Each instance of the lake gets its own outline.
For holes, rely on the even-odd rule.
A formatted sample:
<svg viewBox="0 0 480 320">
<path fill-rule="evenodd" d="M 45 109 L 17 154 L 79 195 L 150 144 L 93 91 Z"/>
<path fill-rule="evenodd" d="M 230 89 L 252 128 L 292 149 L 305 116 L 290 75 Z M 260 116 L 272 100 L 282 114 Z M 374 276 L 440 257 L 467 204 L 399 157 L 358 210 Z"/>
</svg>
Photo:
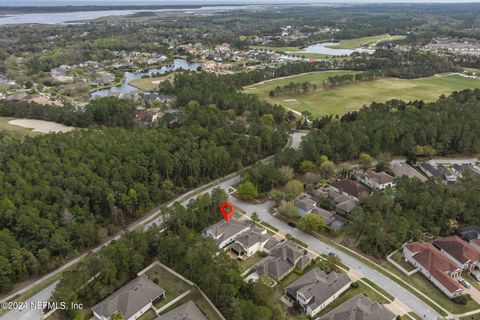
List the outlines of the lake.
<svg viewBox="0 0 480 320">
<path fill-rule="evenodd" d="M 121 85 L 95 91 L 91 93 L 92 98 L 101 97 L 118 94 L 127 94 L 137 92 L 142 91 L 128 84 L 131 80 L 139 79 L 145 76 L 151 76 L 158 73 L 163 74 L 173 71 L 178 70 L 196 71 L 201 64 L 201 63 L 192 62 L 182 59 L 175 59 L 173 64 L 161 67 L 162 68 L 155 68 L 140 72 L 125 72 L 124 74 L 125 78 Z"/>
<path fill-rule="evenodd" d="M 339 56 L 342 55 L 349 55 L 355 52 L 362 52 L 373 53 L 373 50 L 365 49 L 364 48 L 352 49 L 329 48 L 330 46 L 334 46 L 338 44 L 338 42 L 322 42 L 324 43 L 319 43 L 311 45 L 299 51 L 287 51 L 287 53 L 294 54 L 311 53 L 331 55 Z"/>
</svg>

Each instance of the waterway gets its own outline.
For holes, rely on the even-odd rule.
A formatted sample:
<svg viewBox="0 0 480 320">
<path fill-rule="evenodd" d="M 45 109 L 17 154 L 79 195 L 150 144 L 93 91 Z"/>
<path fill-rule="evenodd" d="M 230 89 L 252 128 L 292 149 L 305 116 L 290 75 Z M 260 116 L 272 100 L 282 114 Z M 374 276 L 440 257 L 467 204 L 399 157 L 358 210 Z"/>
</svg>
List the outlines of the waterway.
<svg viewBox="0 0 480 320">
<path fill-rule="evenodd" d="M 127 94 L 142 91 L 128 84 L 131 80 L 139 79 L 146 76 L 151 76 L 157 74 L 164 74 L 172 71 L 181 70 L 196 71 L 201 64 L 202 63 L 192 62 L 182 59 L 175 59 L 173 64 L 165 66 L 158 68 L 148 69 L 147 71 L 135 72 L 125 72 L 123 81 L 121 85 L 115 86 L 108 88 L 95 91 L 91 94 L 92 98 L 101 97 L 120 94 Z"/>
</svg>

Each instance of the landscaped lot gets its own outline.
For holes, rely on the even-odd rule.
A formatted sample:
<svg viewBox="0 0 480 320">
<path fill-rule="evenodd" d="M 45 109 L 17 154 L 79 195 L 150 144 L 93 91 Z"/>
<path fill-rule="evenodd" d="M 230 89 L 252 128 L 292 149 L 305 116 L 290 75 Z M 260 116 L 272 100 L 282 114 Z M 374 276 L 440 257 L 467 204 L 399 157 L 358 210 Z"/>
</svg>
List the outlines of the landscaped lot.
<svg viewBox="0 0 480 320">
<path fill-rule="evenodd" d="M 447 310 L 453 313 L 457 314 L 475 310 L 480 309 L 480 305 L 473 300 L 469 300 L 466 305 L 460 305 L 455 303 L 446 296 L 436 287 L 420 273 L 418 272 L 410 276 L 406 275 L 400 271 L 395 267 L 389 263 L 382 266 L 391 271 L 400 277 L 433 300 Z"/>
<path fill-rule="evenodd" d="M 364 105 L 368 105 L 373 102 L 384 102 L 391 99 L 401 99 L 407 101 L 420 100 L 431 101 L 435 100 L 442 94 L 448 95 L 452 92 L 469 88 L 480 88 L 480 80 L 466 77 L 456 74 L 444 74 L 418 79 L 404 79 L 388 78 L 371 81 L 351 83 L 328 89 L 323 89 L 323 82 L 326 78 L 339 74 L 352 73 L 348 71 L 326 71 L 303 74 L 296 76 L 277 79 L 246 87 L 244 92 L 256 94 L 270 103 L 277 104 L 292 108 L 298 111 L 308 111 L 314 116 L 322 116 L 332 114 L 340 114 L 359 109 Z M 304 95 L 284 95 L 273 98 L 269 97 L 269 92 L 277 86 L 283 86 L 291 82 L 299 83 L 307 81 L 318 85 L 318 90 Z"/>
<path fill-rule="evenodd" d="M 174 275 L 167 270 L 158 265 L 155 266 L 146 273 L 149 278 L 160 286 L 166 291 L 166 295 L 165 299 L 160 300 L 154 304 L 157 309 L 174 299 L 188 290 L 193 288 L 190 285 Z"/>
<path fill-rule="evenodd" d="M 174 78 L 174 73 L 170 73 L 170 74 L 158 77 L 150 77 L 138 79 L 133 80 L 128 83 L 130 85 L 144 91 L 154 91 L 159 89 L 159 86 L 160 82 L 170 79 Z"/>
</svg>

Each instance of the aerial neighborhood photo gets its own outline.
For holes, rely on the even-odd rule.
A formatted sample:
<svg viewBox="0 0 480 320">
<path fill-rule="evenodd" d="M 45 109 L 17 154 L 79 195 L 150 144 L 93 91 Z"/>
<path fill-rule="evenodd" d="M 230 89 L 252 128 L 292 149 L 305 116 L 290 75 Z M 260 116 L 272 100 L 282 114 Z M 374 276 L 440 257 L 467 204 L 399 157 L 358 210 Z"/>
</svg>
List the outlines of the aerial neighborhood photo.
<svg viewBox="0 0 480 320">
<path fill-rule="evenodd" d="M 480 320 L 480 0 L 16 0 L 0 0 L 0 320 Z"/>
</svg>

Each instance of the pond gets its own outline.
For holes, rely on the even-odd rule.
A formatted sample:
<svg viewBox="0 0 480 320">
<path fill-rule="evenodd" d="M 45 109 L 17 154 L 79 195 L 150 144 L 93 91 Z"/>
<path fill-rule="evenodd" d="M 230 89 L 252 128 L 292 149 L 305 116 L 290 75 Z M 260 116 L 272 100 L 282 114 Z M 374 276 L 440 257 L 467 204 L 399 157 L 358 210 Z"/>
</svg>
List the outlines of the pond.
<svg viewBox="0 0 480 320">
<path fill-rule="evenodd" d="M 124 80 L 121 85 L 95 91 L 91 93 L 92 98 L 109 96 L 110 95 L 123 94 L 127 94 L 142 91 L 128 84 L 131 80 L 139 79 L 146 76 L 151 76 L 157 74 L 164 74 L 171 71 L 180 70 L 196 71 L 201 65 L 201 63 L 192 62 L 182 59 L 175 59 L 173 64 L 165 66 L 158 68 L 148 69 L 147 71 L 129 72 L 125 72 L 124 76 Z"/>
<path fill-rule="evenodd" d="M 349 55 L 355 52 L 362 52 L 373 53 L 373 50 L 366 49 L 362 48 L 355 49 L 351 49 L 329 48 L 338 44 L 338 42 L 322 42 L 324 43 L 319 43 L 311 45 L 299 51 L 289 51 L 286 53 L 294 54 L 311 53 L 331 55 L 339 56 L 342 55 Z"/>
</svg>

